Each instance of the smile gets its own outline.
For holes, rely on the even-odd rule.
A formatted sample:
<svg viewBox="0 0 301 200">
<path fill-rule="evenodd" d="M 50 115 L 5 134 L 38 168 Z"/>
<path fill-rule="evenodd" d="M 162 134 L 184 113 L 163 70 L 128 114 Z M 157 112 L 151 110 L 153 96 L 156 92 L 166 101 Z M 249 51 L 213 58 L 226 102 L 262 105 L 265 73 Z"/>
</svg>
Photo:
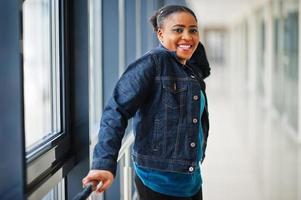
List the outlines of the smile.
<svg viewBox="0 0 301 200">
<path fill-rule="evenodd" d="M 182 49 L 183 50 L 190 50 L 192 47 L 192 45 L 185 44 L 181 44 L 177 46 L 179 47 L 178 48 Z"/>
</svg>

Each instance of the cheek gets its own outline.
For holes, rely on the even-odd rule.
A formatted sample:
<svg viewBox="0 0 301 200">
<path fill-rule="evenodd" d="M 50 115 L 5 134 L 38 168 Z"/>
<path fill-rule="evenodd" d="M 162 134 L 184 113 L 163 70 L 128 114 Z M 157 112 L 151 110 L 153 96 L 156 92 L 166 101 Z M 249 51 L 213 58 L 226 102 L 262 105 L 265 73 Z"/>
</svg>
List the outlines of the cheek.
<svg viewBox="0 0 301 200">
<path fill-rule="evenodd" d="M 168 39 L 169 40 L 164 40 L 163 43 L 167 49 L 168 48 L 170 50 L 176 50 L 176 46 L 177 48 L 176 43 L 176 42 L 172 40 Z"/>
<path fill-rule="evenodd" d="M 193 38 L 193 40 L 198 42 L 200 39 L 199 35 L 195 35 L 191 38 Z"/>
</svg>

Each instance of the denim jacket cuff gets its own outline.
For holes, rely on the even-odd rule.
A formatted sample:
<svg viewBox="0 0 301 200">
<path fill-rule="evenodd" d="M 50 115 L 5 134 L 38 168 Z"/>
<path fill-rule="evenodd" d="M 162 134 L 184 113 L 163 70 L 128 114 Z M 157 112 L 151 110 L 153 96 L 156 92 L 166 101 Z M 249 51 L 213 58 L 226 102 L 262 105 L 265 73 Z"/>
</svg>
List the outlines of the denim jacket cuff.
<svg viewBox="0 0 301 200">
<path fill-rule="evenodd" d="M 106 170 L 111 172 L 114 176 L 115 178 L 116 174 L 117 166 L 117 162 L 107 159 L 94 159 L 92 165 L 91 169 L 102 170 Z"/>
</svg>

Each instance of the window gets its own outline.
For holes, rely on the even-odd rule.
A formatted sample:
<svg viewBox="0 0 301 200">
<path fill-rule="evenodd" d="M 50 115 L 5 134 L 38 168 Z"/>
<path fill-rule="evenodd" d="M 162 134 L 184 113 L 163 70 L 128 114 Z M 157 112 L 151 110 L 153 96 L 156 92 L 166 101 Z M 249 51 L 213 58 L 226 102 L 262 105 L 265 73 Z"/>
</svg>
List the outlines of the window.
<svg viewBox="0 0 301 200">
<path fill-rule="evenodd" d="M 224 65 L 225 63 L 225 46 L 226 30 L 222 29 L 216 29 L 212 28 L 214 29 L 206 29 L 205 34 L 205 42 L 207 45 L 207 52 L 209 61 L 214 63 L 215 65 L 220 66 Z"/>
<path fill-rule="evenodd" d="M 265 75 L 265 62 L 266 46 L 265 48 L 266 42 L 266 23 L 264 17 L 264 10 L 260 10 L 257 14 L 257 21 L 256 19 L 257 27 L 257 36 L 258 40 L 257 47 L 257 70 L 256 68 L 257 74 L 256 73 L 257 81 L 257 88 L 259 92 L 259 94 L 264 95 L 265 95 L 264 79 Z"/>
<path fill-rule="evenodd" d="M 65 200 L 65 194 L 64 179 L 63 180 L 45 195 L 42 199 L 43 200 Z"/>
<path fill-rule="evenodd" d="M 283 62 L 285 83 L 285 95 L 284 93 L 285 99 L 284 103 L 285 111 L 285 117 L 290 125 L 295 129 L 296 133 L 298 129 L 298 67 L 299 69 L 298 62 L 298 44 L 299 46 L 298 37 L 298 31 L 299 27 L 298 16 L 298 0 L 291 0 L 289 1 L 284 1 L 284 8 L 283 13 L 284 11 L 283 27 L 284 31 L 283 36 Z"/>
<path fill-rule="evenodd" d="M 103 83 L 102 76 L 103 72 L 102 57 L 102 2 L 98 0 L 90 0 L 89 3 L 89 114 L 90 122 L 89 126 L 90 134 L 90 160 L 92 163 L 93 152 L 95 144 L 96 145 L 99 128 L 100 120 L 103 104 Z M 94 200 L 99 199 L 97 200 L 103 199 L 103 194 L 93 193 L 89 199 Z"/>
<path fill-rule="evenodd" d="M 65 134 L 67 131 L 65 126 L 67 119 L 65 101 L 67 94 L 65 90 L 64 57 L 64 43 L 62 43 L 64 36 L 64 22 L 63 13 L 64 1 L 54 0 L 26 0 L 22 2 L 22 28 L 23 50 L 23 60 L 24 116 L 26 151 L 26 183 L 27 185 L 26 192 L 28 199 L 40 199 L 45 196 L 43 199 L 62 199 L 62 193 L 60 193 L 63 184 L 58 184 L 66 174 L 72 165 L 73 161 L 71 156 L 67 156 L 70 149 L 70 134 Z"/>
<path fill-rule="evenodd" d="M 23 48 L 24 70 L 24 93 L 25 125 L 26 152 L 29 153 L 61 130 L 61 121 L 60 114 L 61 110 L 60 99 L 60 69 L 59 64 L 60 60 L 59 55 L 59 17 L 58 0 L 26 0 L 23 4 Z"/>
<path fill-rule="evenodd" d="M 283 102 L 285 97 L 284 96 L 284 87 L 283 70 L 280 63 L 281 57 L 281 49 L 283 49 L 281 41 L 282 33 L 280 13 L 281 13 L 280 6 L 279 2 L 274 2 L 273 7 L 273 25 L 274 31 L 273 29 L 274 37 L 274 48 L 273 52 L 275 60 L 274 59 L 273 74 L 273 85 L 272 83 L 273 91 L 273 103 L 275 108 L 281 113 L 283 113 Z"/>
<path fill-rule="evenodd" d="M 89 84 L 90 106 L 90 129 L 93 133 L 92 138 L 98 132 L 94 130 L 96 129 L 98 130 L 99 126 L 99 122 L 103 104 L 102 101 L 102 34 L 101 19 L 102 21 L 101 12 L 102 7 L 101 5 L 101 1 L 95 0 L 90 0 L 89 3 L 89 78 Z"/>
<path fill-rule="evenodd" d="M 298 5 L 298 0 L 289 0 L 287 1 L 275 1 L 273 5 L 274 25 L 275 43 L 274 47 L 275 63 L 273 73 L 273 103 L 277 110 L 281 113 L 281 117 L 297 132 L 298 128 L 298 83 L 299 79 L 298 74 L 298 47 L 299 41 L 298 34 L 299 36 Z"/>
</svg>

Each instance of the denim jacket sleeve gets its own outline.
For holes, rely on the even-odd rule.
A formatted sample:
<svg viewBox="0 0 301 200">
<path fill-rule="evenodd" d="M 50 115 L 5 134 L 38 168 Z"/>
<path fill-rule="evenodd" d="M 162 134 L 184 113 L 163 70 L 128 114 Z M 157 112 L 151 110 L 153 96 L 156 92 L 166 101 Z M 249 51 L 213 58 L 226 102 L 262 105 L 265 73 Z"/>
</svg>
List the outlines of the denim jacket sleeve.
<svg viewBox="0 0 301 200">
<path fill-rule="evenodd" d="M 196 49 L 190 60 L 189 59 L 187 65 L 191 66 L 197 69 L 195 70 L 199 72 L 199 76 L 203 79 L 207 78 L 210 74 L 211 69 L 208 61 L 207 58 L 204 46 L 203 45 L 200 41 Z"/>
<path fill-rule="evenodd" d="M 156 66 L 151 54 L 147 54 L 142 57 L 130 65 L 118 81 L 114 89 L 112 96 L 104 109 L 102 116 L 98 138 L 98 142 L 94 148 L 93 157 L 92 169 L 101 169 L 111 171 L 115 176 L 116 172 L 118 153 L 120 149 L 123 136 L 129 119 L 134 116 L 136 112 L 147 97 L 150 92 L 155 75 L 155 66 Z"/>
</svg>

